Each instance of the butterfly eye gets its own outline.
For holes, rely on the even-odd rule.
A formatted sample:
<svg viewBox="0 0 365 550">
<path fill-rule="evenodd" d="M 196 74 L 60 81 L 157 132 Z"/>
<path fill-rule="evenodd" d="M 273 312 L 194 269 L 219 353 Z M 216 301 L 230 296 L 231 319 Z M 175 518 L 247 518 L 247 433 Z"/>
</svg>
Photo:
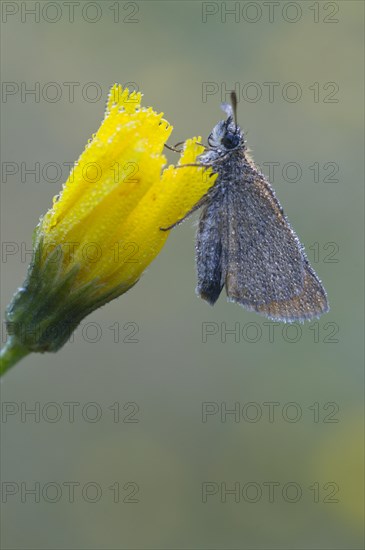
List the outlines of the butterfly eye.
<svg viewBox="0 0 365 550">
<path fill-rule="evenodd" d="M 239 143 L 240 139 L 238 134 L 230 133 L 232 132 L 227 132 L 224 136 L 221 141 L 222 145 L 227 149 L 232 149 L 236 147 Z"/>
</svg>

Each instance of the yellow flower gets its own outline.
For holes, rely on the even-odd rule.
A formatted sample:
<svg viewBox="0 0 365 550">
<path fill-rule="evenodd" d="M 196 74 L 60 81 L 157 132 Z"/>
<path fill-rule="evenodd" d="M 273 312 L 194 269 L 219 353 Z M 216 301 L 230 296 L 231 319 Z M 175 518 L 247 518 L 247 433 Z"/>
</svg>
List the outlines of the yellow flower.
<svg viewBox="0 0 365 550">
<path fill-rule="evenodd" d="M 116 84 L 111 90 L 104 121 L 86 148 L 69 177 L 60 196 L 41 221 L 38 233 L 39 238 L 43 238 L 45 255 L 54 247 L 63 243 L 64 251 L 64 270 L 78 263 L 80 267 L 77 279 L 80 284 L 95 277 L 103 284 L 102 289 L 111 288 L 123 282 L 127 287 L 134 283 L 163 246 L 168 235 L 159 228 L 170 225 L 182 217 L 207 191 L 214 181 L 201 169 L 190 167 L 178 169 L 171 166 L 161 174 L 166 159 L 162 152 L 173 127 L 151 108 L 140 108 L 141 93 L 130 93 Z M 189 139 L 179 164 L 194 162 L 203 149 L 195 142 L 201 138 Z"/>
<path fill-rule="evenodd" d="M 136 283 L 144 270 L 160 251 L 170 233 L 160 229 L 176 223 L 194 206 L 213 184 L 217 177 L 208 170 L 194 166 L 179 168 L 171 166 L 163 170 L 167 162 L 162 150 L 172 131 L 172 126 L 151 108 L 141 107 L 141 94 L 122 89 L 121 85 L 114 85 L 110 91 L 104 120 L 75 165 L 59 196 L 54 198 L 53 206 L 40 221 L 35 233 L 34 242 L 35 253 L 24 287 L 16 293 L 7 311 L 7 326 L 12 339 L 26 351 L 55 351 L 63 345 L 82 318 L 98 307 L 123 293 Z M 181 165 L 194 163 L 203 150 L 199 137 L 187 141 L 179 161 Z"/>
</svg>

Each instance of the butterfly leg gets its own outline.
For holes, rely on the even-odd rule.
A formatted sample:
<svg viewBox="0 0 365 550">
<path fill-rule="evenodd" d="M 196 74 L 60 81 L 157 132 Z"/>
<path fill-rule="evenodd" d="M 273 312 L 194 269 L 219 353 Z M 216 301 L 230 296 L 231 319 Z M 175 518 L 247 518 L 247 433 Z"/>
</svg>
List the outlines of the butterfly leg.
<svg viewBox="0 0 365 550">
<path fill-rule="evenodd" d="M 173 224 L 169 226 L 164 228 L 160 227 L 161 232 L 162 231 L 168 231 L 179 225 L 188 218 L 192 214 L 204 205 L 208 200 L 208 194 L 206 194 L 186 213 L 183 217 Z"/>
</svg>

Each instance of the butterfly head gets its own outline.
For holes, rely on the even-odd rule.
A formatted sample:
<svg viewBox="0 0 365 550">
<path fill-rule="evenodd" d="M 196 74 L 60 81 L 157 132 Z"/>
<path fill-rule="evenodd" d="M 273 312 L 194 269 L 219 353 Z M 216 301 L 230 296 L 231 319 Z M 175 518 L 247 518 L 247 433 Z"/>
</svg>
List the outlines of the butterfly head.
<svg viewBox="0 0 365 550">
<path fill-rule="evenodd" d="M 227 119 L 218 123 L 213 129 L 208 139 L 208 143 L 211 148 L 216 149 L 225 154 L 229 151 L 245 148 L 245 139 L 243 131 L 240 128 L 237 123 L 236 109 L 237 105 L 237 99 L 236 94 L 232 91 L 231 96 L 232 104 L 223 103 L 221 106 L 222 110 L 227 114 Z"/>
</svg>

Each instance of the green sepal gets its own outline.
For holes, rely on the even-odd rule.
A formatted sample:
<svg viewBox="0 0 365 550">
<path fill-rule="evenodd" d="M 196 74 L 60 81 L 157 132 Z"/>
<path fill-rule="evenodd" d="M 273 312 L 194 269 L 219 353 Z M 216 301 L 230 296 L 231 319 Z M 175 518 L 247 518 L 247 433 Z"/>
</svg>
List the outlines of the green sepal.
<svg viewBox="0 0 365 550">
<path fill-rule="evenodd" d="M 63 261 L 64 256 L 61 246 L 57 246 L 43 259 L 43 240 L 35 234 L 35 251 L 33 259 L 29 267 L 23 287 L 19 288 L 8 307 L 6 313 L 6 324 L 9 335 L 30 352 L 55 352 L 65 344 L 82 319 L 94 310 L 127 291 L 132 285 L 123 284 L 103 292 L 103 286 L 97 279 L 82 285 L 77 279 L 80 268 L 77 264 L 66 272 Z"/>
</svg>

